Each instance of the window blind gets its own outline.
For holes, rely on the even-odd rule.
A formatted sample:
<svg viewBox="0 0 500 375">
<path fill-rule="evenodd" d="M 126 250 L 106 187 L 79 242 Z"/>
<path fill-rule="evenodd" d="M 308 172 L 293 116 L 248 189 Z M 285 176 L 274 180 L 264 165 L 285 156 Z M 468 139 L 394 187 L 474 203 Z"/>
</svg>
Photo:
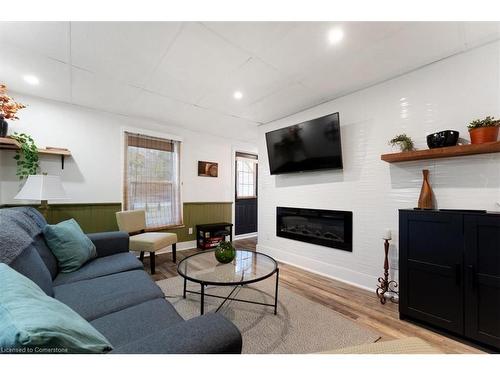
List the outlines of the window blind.
<svg viewBox="0 0 500 375">
<path fill-rule="evenodd" d="M 180 197 L 180 142 L 178 141 L 125 132 L 125 154 L 123 210 L 135 210 L 142 209 L 146 211 L 146 228 L 150 230 L 164 229 L 169 227 L 182 225 L 182 209 Z"/>
</svg>

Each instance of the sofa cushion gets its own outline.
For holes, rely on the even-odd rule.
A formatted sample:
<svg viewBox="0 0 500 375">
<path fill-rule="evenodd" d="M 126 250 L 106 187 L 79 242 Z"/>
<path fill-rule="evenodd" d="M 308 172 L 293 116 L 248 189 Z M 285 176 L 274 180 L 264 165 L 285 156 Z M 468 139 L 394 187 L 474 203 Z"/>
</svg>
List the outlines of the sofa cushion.
<svg viewBox="0 0 500 375">
<path fill-rule="evenodd" d="M 58 273 L 58 267 L 56 258 L 49 248 L 42 233 L 35 236 L 33 240 L 34 240 L 33 244 L 45 264 L 51 275 L 52 279 L 54 279 Z"/>
<path fill-rule="evenodd" d="M 37 230 L 31 232 L 33 243 L 40 256 L 44 262 L 52 277 L 53 280 L 58 273 L 57 264 L 57 260 L 48 247 L 43 236 L 43 230 L 47 224 L 46 220 L 39 211 L 32 207 L 14 207 L 8 209 L 11 211 L 17 212 L 24 215 L 27 219 L 31 221 L 33 225 Z"/>
<path fill-rule="evenodd" d="M 11 268 L 30 279 L 42 289 L 48 296 L 53 296 L 52 278 L 45 264 L 34 246 L 31 245 L 26 248 L 23 251 L 10 265 Z M 2 290 L 3 286 L 1 286 Z"/>
<path fill-rule="evenodd" d="M 158 331 L 166 328 L 183 320 L 172 305 L 163 299 L 155 299 L 140 304 L 102 317 L 89 322 L 110 341 L 114 347 L 126 344 Z"/>
<path fill-rule="evenodd" d="M 87 320 L 93 320 L 103 316 L 146 301 L 157 298 L 163 298 L 164 296 L 161 290 L 143 270 L 135 270 L 104 276 L 88 280 L 84 280 L 54 287 L 54 297 L 69 306 Z"/>
<path fill-rule="evenodd" d="M 73 218 L 54 225 L 47 225 L 44 229 L 44 235 L 48 245 L 58 261 L 58 265 L 61 272 L 72 272 L 78 269 L 89 260 L 97 256 L 96 248 L 92 241 L 84 234 L 77 222 Z"/>
<path fill-rule="evenodd" d="M 68 353 L 99 353 L 108 351 L 112 349 L 111 345 L 102 334 L 67 306 L 53 298 L 47 296 L 35 283 L 3 263 L 0 266 L 0 284 L 2 288 L 0 295 L 0 348 L 13 350 L 27 348 L 37 349 L 39 353 Z"/>
<path fill-rule="evenodd" d="M 186 321 L 177 323 L 167 328 L 143 337 L 126 344 L 116 347 L 110 354 L 220 354 L 240 354 L 242 347 L 242 338 L 239 329 L 231 322 L 221 314 L 213 313 L 202 315 Z"/>
<path fill-rule="evenodd" d="M 83 280 L 86 280 L 136 269 L 143 269 L 143 265 L 135 256 L 130 253 L 119 253 L 117 254 L 95 259 L 88 262 L 79 269 L 70 273 L 61 273 L 54 279 L 54 286 L 71 283 Z"/>
<path fill-rule="evenodd" d="M 13 207 L 8 209 L 20 212 L 21 212 L 27 216 L 31 218 L 31 219 L 37 226 L 40 230 L 44 230 L 43 229 L 47 224 L 47 223 L 43 215 L 36 209 L 32 207 L 29 207 L 22 206 L 18 207 Z"/>
<path fill-rule="evenodd" d="M 34 236 L 40 233 L 40 230 L 36 224 L 27 216 L 21 212 L 9 209 L 0 209 L 0 263 L 11 264 L 28 246 L 32 244 Z"/>
</svg>

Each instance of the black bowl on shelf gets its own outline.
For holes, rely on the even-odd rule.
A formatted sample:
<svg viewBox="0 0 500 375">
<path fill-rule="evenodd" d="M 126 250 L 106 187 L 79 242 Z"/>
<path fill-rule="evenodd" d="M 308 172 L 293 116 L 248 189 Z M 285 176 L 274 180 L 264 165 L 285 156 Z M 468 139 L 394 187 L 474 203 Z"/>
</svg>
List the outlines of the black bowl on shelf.
<svg viewBox="0 0 500 375">
<path fill-rule="evenodd" d="M 456 147 L 459 136 L 459 132 L 454 130 L 444 130 L 427 136 L 427 144 L 430 149 L 435 148 L 454 146 Z"/>
</svg>

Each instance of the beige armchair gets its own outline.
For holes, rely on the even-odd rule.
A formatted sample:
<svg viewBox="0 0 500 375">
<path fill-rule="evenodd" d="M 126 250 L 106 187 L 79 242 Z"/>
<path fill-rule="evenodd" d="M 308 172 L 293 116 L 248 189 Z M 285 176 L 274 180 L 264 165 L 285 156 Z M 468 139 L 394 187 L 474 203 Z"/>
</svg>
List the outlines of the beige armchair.
<svg viewBox="0 0 500 375">
<path fill-rule="evenodd" d="M 145 232 L 146 225 L 145 212 L 144 210 L 133 210 L 131 211 L 122 211 L 116 213 L 117 223 L 120 230 L 129 233 L 130 237 L 130 250 L 140 252 L 140 260 L 144 261 L 144 252 L 150 252 L 151 275 L 155 273 L 155 253 L 159 250 L 172 245 L 172 257 L 174 264 L 176 261 L 176 250 L 177 236 L 175 233 L 159 232 Z"/>
</svg>

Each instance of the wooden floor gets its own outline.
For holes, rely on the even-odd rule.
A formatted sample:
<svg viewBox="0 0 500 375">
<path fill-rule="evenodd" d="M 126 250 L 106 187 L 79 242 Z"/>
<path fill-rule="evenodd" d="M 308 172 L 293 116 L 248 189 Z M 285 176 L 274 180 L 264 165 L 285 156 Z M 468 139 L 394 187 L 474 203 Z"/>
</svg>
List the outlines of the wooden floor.
<svg viewBox="0 0 500 375">
<path fill-rule="evenodd" d="M 407 337 L 419 337 L 445 353 L 482 353 L 481 350 L 438 334 L 411 323 L 399 320 L 397 304 L 389 302 L 385 305 L 381 305 L 374 292 L 371 292 L 285 264 L 280 264 L 280 284 L 307 298 L 330 308 L 341 314 L 345 317 L 378 332 L 383 340 L 388 340 Z M 156 274 L 151 276 L 155 281 L 177 276 L 176 265 L 172 262 L 170 253 L 156 255 Z M 256 246 L 256 238 L 234 241 L 236 247 L 255 250 Z M 177 252 L 177 262 L 187 256 L 195 253 L 200 250 L 191 249 Z M 145 268 L 149 271 L 149 259 L 145 258 Z"/>
</svg>

